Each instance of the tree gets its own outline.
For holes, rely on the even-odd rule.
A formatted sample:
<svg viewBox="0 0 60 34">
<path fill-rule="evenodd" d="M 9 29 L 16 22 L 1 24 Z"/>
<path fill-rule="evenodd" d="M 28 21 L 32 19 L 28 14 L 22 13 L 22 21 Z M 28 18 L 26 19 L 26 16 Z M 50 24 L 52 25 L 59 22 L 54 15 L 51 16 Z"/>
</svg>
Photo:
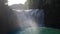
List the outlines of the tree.
<svg viewBox="0 0 60 34">
<path fill-rule="evenodd" d="M 44 0 L 28 0 L 28 5 L 30 9 L 42 9 L 44 5 L 45 1 L 46 0 L 42 1 Z"/>
</svg>

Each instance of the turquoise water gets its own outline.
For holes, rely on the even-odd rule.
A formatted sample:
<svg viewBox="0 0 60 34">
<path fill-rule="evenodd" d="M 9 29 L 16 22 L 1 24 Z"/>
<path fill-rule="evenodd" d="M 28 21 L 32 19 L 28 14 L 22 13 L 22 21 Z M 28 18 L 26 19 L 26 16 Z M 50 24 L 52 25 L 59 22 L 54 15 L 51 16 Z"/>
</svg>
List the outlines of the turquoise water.
<svg viewBox="0 0 60 34">
<path fill-rule="evenodd" d="M 21 34 L 60 34 L 60 30 L 51 28 L 41 27 L 39 28 L 30 28 L 25 30 L 21 32 L 19 33 Z"/>
</svg>

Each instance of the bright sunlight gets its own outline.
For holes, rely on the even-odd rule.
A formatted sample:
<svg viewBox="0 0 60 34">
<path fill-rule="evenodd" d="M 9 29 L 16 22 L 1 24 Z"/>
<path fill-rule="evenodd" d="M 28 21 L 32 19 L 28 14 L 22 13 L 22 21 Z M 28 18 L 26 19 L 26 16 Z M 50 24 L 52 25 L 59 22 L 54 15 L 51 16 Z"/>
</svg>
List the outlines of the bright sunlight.
<svg viewBox="0 0 60 34">
<path fill-rule="evenodd" d="M 23 4 L 28 0 L 8 0 L 8 5 L 10 6 L 14 4 Z"/>
</svg>

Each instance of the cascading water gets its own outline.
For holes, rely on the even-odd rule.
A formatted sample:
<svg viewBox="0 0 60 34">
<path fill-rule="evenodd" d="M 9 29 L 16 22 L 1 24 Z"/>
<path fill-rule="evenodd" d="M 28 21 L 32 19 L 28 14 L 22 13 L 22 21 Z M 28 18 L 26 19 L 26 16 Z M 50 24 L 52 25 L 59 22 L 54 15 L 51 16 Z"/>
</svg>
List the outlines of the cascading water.
<svg viewBox="0 0 60 34">
<path fill-rule="evenodd" d="M 16 11 L 16 13 L 18 21 L 18 26 L 22 29 L 20 30 L 25 30 L 31 28 L 35 28 L 44 26 L 44 14 L 43 10 L 35 9 L 31 9 L 33 10 L 26 10 L 20 11 Z"/>
</svg>

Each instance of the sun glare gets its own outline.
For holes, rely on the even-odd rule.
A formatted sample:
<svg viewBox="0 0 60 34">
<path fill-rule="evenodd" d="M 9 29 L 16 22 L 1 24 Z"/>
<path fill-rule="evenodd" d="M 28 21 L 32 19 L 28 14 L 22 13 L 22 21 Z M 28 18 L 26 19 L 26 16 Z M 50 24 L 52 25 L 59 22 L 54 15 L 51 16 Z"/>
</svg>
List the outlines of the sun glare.
<svg viewBox="0 0 60 34">
<path fill-rule="evenodd" d="M 8 0 L 8 4 L 9 6 L 15 4 L 23 4 L 28 0 Z"/>
</svg>

